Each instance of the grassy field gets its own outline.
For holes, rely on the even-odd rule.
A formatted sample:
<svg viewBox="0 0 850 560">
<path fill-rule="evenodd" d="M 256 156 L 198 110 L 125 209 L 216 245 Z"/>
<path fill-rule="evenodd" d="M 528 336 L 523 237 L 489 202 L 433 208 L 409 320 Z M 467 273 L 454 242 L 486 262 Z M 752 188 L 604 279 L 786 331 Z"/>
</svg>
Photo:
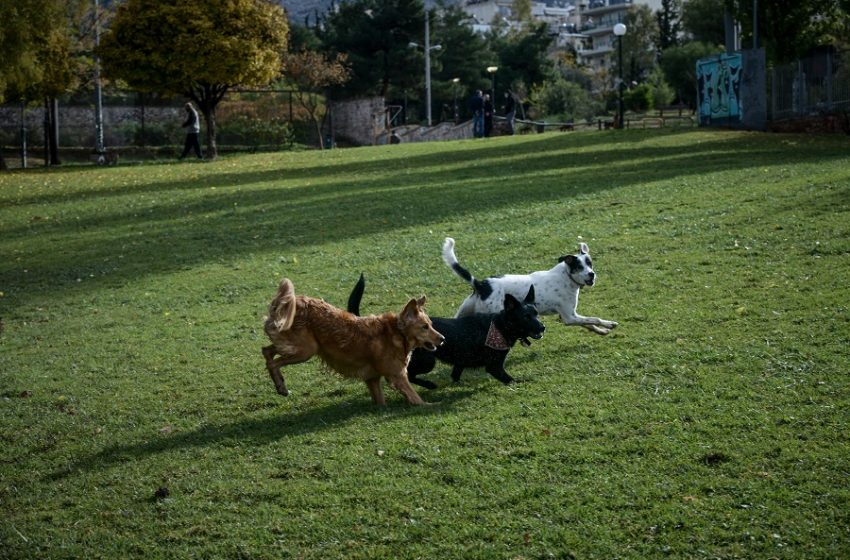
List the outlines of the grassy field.
<svg viewBox="0 0 850 560">
<path fill-rule="evenodd" d="M 850 141 L 846 138 L 690 130 L 593 132 L 329 151 L 226 157 L 214 162 L 0 173 L 0 558 L 529 558 L 850 558 L 850 285 Z M 363 384 L 340 379 L 313 362 L 286 369 L 290 397 L 276 395 L 260 354 L 263 315 L 282 275 L 290 277 L 299 291 L 342 305 L 361 271 L 368 279 L 363 311 L 400 310 L 409 297 L 428 294 L 431 315 L 451 316 L 469 289 L 443 265 L 439 249 L 446 234 L 456 238 L 459 260 L 478 276 L 546 268 L 587 241 L 600 284 L 583 292 L 579 312 L 619 321 L 620 327 L 607 338 L 547 318 L 544 339 L 510 354 L 508 371 L 522 383 L 504 387 L 482 371 L 470 371 L 455 385 L 443 366 L 428 377 L 441 387 L 420 392 L 433 406 L 412 407 L 390 389 L 386 408 L 373 407 Z"/>
</svg>

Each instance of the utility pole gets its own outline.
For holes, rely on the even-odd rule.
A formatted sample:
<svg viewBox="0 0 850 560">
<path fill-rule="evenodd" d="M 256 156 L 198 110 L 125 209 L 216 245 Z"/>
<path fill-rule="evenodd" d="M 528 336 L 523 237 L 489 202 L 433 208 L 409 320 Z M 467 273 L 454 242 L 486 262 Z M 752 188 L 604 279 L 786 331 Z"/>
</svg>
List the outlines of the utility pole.
<svg viewBox="0 0 850 560">
<path fill-rule="evenodd" d="M 429 12 L 427 8 L 425 10 L 425 40 L 424 44 L 425 62 L 426 99 L 426 114 L 427 124 L 429 127 L 432 125 L 431 88 L 430 53 L 430 42 L 429 19 Z"/>
<path fill-rule="evenodd" d="M 99 58 L 95 50 L 94 60 L 94 78 L 95 100 L 95 150 L 98 164 L 105 163 L 104 151 L 103 119 L 102 92 Z M 95 49 L 99 46 L 99 0 L 94 0 L 94 39 Z"/>
</svg>

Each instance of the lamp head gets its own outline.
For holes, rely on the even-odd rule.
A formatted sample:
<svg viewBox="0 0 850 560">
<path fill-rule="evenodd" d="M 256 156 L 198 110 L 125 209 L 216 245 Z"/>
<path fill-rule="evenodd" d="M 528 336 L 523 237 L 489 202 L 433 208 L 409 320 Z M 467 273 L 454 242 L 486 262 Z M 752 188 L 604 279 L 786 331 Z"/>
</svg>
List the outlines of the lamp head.
<svg viewBox="0 0 850 560">
<path fill-rule="evenodd" d="M 621 23 L 617 23 L 613 28 L 613 32 L 616 36 L 621 37 L 626 34 L 627 30 L 627 26 Z"/>
</svg>

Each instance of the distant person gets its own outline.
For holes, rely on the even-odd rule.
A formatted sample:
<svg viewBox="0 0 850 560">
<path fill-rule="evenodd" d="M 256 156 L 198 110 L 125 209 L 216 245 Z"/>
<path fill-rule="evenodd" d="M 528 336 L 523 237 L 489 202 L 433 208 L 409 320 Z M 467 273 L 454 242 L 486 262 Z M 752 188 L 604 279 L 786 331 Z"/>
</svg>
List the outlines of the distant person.
<svg viewBox="0 0 850 560">
<path fill-rule="evenodd" d="M 482 138 L 484 135 L 484 102 L 481 90 L 477 90 L 470 100 L 469 105 L 473 118 L 473 134 L 474 138 Z"/>
<path fill-rule="evenodd" d="M 198 114 L 191 102 L 187 102 L 184 107 L 187 113 L 187 119 L 181 126 L 187 130 L 184 149 L 179 159 L 184 159 L 188 154 L 193 149 L 198 159 L 202 159 L 202 155 L 199 138 L 200 132 L 200 123 Z"/>
<path fill-rule="evenodd" d="M 504 93 L 505 99 L 505 112 L 507 127 L 507 132 L 510 136 L 515 134 L 515 128 L 514 130 L 516 111 L 516 101 L 512 92 L 509 90 Z"/>
<path fill-rule="evenodd" d="M 493 126 L 494 108 L 493 102 L 489 94 L 485 94 L 483 103 L 484 107 L 484 136 L 488 138 L 491 134 Z"/>
</svg>

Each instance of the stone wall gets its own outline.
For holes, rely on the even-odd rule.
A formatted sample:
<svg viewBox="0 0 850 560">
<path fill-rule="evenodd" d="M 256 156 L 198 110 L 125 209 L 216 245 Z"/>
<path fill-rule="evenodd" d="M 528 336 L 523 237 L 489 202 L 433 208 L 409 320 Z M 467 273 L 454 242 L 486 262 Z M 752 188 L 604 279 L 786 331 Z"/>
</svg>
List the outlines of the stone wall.
<svg viewBox="0 0 850 560">
<path fill-rule="evenodd" d="M 386 131 L 384 99 L 380 97 L 371 97 L 335 102 L 331 104 L 333 135 L 337 142 L 354 146 L 374 145 L 379 143 L 379 137 Z"/>
</svg>

